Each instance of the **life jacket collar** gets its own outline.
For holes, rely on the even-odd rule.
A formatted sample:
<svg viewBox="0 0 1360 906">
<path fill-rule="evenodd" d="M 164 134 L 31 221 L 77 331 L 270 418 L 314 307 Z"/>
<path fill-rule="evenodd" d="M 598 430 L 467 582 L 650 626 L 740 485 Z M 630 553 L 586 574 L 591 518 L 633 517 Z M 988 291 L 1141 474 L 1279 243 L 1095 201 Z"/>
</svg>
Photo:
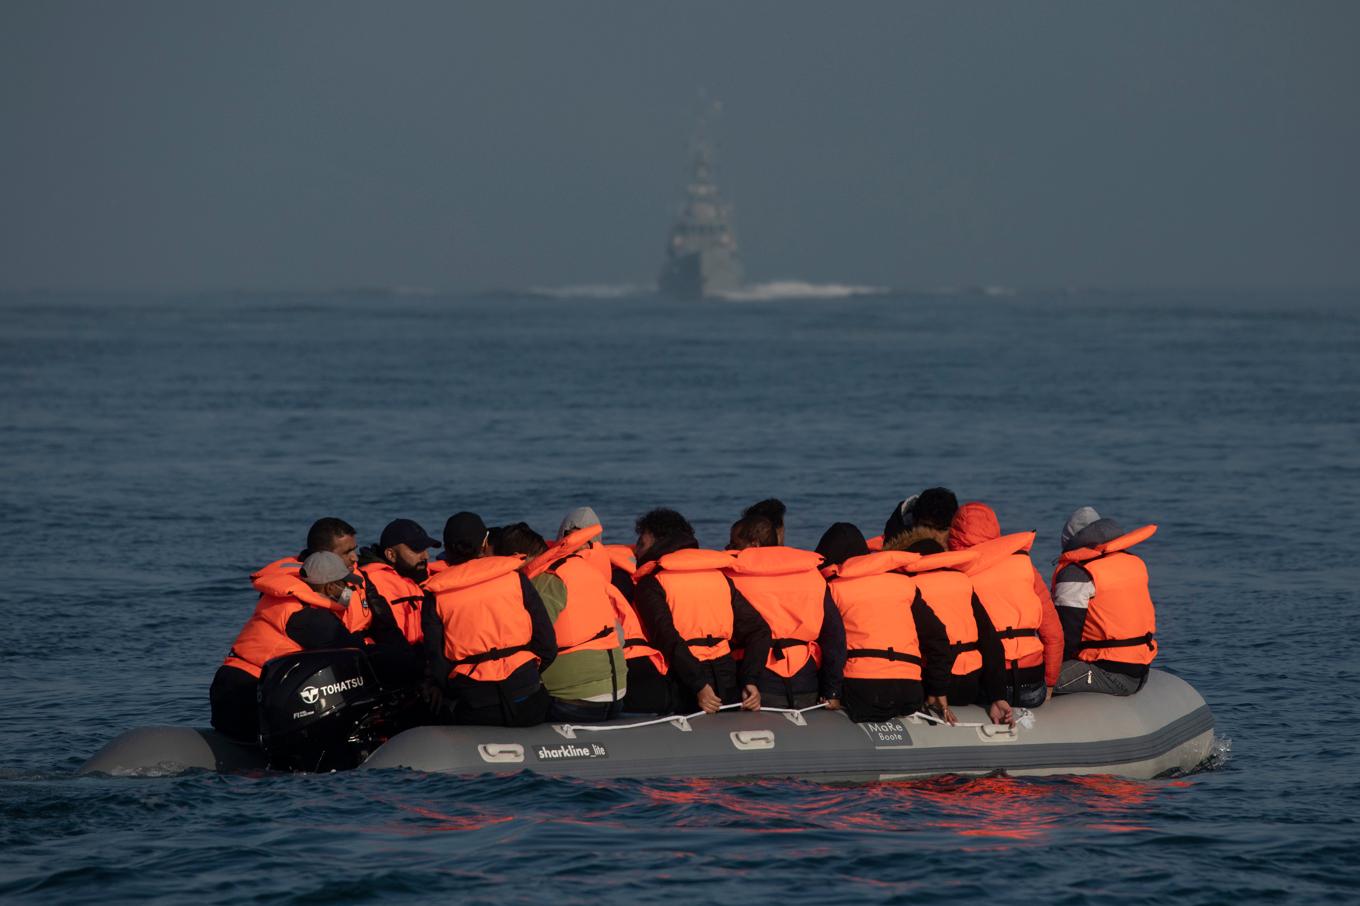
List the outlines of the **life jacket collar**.
<svg viewBox="0 0 1360 906">
<path fill-rule="evenodd" d="M 1146 540 L 1156 533 L 1158 526 L 1154 524 L 1148 524 L 1102 544 L 1073 550 L 1065 552 L 1060 556 L 1058 564 L 1059 569 L 1068 564 L 1085 562 L 1114 553 L 1126 550 Z"/>
<path fill-rule="evenodd" d="M 522 556 L 490 556 L 474 559 L 461 564 L 451 565 L 430 576 L 422 586 L 427 591 L 437 594 L 470 587 L 484 583 L 520 569 L 524 561 Z"/>
<path fill-rule="evenodd" d="M 766 547 L 749 548 L 736 552 L 734 559 L 727 567 L 729 574 L 736 576 L 779 576 L 818 570 L 824 558 L 819 553 L 782 546 Z"/>
<path fill-rule="evenodd" d="M 922 555 L 916 552 L 900 551 L 879 551 L 850 558 L 838 566 L 833 565 L 822 570 L 823 574 L 829 578 L 838 577 L 844 579 L 860 578 L 902 570 L 921 559 Z"/>
<path fill-rule="evenodd" d="M 974 552 L 978 555 L 977 559 L 963 570 L 971 576 L 984 572 L 1013 555 L 1031 550 L 1036 537 L 1036 532 L 1030 531 L 1004 535 L 975 545 L 967 550 Z"/>
<path fill-rule="evenodd" d="M 643 564 L 634 575 L 636 581 L 654 573 L 659 569 L 674 572 L 693 572 L 725 569 L 733 565 L 732 553 L 698 548 L 687 548 L 669 553 L 656 560 Z"/>
<path fill-rule="evenodd" d="M 955 551 L 946 551 L 923 555 L 917 560 L 902 567 L 903 571 L 911 574 L 915 574 L 947 569 L 965 570 L 980 556 L 974 549 Z"/>
</svg>

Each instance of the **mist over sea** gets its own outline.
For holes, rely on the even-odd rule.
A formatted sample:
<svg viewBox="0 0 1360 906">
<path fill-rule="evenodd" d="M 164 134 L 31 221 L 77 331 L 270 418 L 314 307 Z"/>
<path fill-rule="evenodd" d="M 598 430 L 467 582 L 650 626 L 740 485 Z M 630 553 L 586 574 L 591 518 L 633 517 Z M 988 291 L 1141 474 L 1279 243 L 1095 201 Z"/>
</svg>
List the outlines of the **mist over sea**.
<svg viewBox="0 0 1360 906">
<path fill-rule="evenodd" d="M 549 288 L 481 296 L 418 293 L 0 294 L 0 450 L 7 627 L 0 635 L 0 900 L 7 902 L 495 902 L 930 902 L 1195 903 L 1347 901 L 1359 884 L 1360 732 L 1356 534 L 1360 521 L 1360 292 L 899 292 L 876 287 L 773 289 L 701 304 L 666 302 L 626 287 Z M 789 504 L 788 542 L 810 548 L 831 521 L 851 520 L 872 536 L 900 498 L 937 483 L 995 507 L 1005 530 L 1038 530 L 1034 560 L 1045 570 L 1069 511 L 1086 503 L 1130 526 L 1156 521 L 1160 533 L 1140 549 L 1150 568 L 1164 667 L 1196 685 L 1215 712 L 1222 741 L 1212 764 L 1191 775 L 1140 783 L 1108 778 L 955 778 L 846 787 L 780 780 L 580 782 L 531 776 L 471 779 L 393 772 L 267 777 L 74 778 L 81 762 L 123 729 L 150 724 L 207 725 L 207 685 L 255 601 L 246 576 L 261 564 L 297 551 L 313 518 L 339 514 L 370 544 L 391 517 L 413 517 L 436 534 L 450 512 L 471 508 L 493 524 L 523 519 L 547 535 L 570 507 L 593 505 L 611 542 L 631 542 L 631 520 L 653 505 L 679 508 L 713 546 L 746 504 L 776 494 Z"/>
</svg>

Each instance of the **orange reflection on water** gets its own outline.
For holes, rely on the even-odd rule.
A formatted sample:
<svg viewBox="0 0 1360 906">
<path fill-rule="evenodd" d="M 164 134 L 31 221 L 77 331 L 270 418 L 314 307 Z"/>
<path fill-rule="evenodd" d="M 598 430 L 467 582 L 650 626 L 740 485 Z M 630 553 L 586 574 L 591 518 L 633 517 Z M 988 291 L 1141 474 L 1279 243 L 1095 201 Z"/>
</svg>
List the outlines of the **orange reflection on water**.
<svg viewBox="0 0 1360 906">
<path fill-rule="evenodd" d="M 494 825 L 503 824 L 513 820 L 513 816 L 484 813 L 471 815 L 452 815 L 441 812 L 429 807 L 401 801 L 392 802 L 399 810 L 412 813 L 422 818 L 431 819 L 438 823 L 432 826 L 424 824 L 413 825 L 403 821 L 396 826 L 387 828 L 390 832 L 406 835 L 415 835 L 446 832 L 468 832 L 481 830 Z"/>
</svg>

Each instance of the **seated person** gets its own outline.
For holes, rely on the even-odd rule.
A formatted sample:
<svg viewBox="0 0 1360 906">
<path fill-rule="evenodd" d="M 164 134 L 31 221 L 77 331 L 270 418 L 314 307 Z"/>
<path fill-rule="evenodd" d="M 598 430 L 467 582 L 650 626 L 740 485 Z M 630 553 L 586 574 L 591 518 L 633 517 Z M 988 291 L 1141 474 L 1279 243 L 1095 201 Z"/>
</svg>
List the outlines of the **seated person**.
<svg viewBox="0 0 1360 906">
<path fill-rule="evenodd" d="M 432 678 L 443 693 L 445 709 L 453 723 L 501 726 L 527 726 L 541 723 L 547 716 L 551 701 L 541 679 L 540 669 L 546 669 L 558 655 L 553 625 L 536 590 L 521 573 L 522 557 L 493 555 L 488 543 L 488 530 L 478 515 L 465 512 L 451 516 L 444 527 L 442 565 L 424 584 L 426 598 L 422 611 L 427 660 Z"/>
<path fill-rule="evenodd" d="M 377 544 L 366 547 L 359 552 L 358 570 L 365 583 L 365 597 L 370 609 L 388 614 L 399 630 L 406 645 L 399 655 L 392 657 L 389 670 L 396 670 L 415 680 L 424 676 L 424 654 L 421 609 L 424 599 L 424 591 L 421 585 L 428 577 L 429 550 L 440 546 L 439 542 L 429 536 L 419 524 L 409 519 L 397 519 L 389 523 L 384 529 Z"/>
<path fill-rule="evenodd" d="M 544 539 L 524 523 L 504 528 L 498 540 L 498 551 L 529 554 L 537 551 L 536 559 L 527 562 L 524 571 L 542 600 L 556 633 L 557 657 L 542 673 L 542 681 L 552 699 L 549 720 L 575 723 L 607 720 L 618 715 L 626 689 L 626 666 L 620 638 L 613 590 L 604 571 L 587 559 L 589 541 L 598 535 L 598 526 L 574 532 L 549 548 Z"/>
<path fill-rule="evenodd" d="M 1034 538 L 1033 531 L 1002 536 L 995 512 L 985 504 L 971 501 L 958 509 L 948 535 L 949 550 L 974 550 L 980 558 L 965 568 L 977 595 L 1001 639 L 1004 651 L 1007 701 L 1014 706 L 1033 708 L 1044 705 L 1057 681 L 1062 660 L 1063 632 L 1046 583 L 1034 566 L 1029 554 Z"/>
<path fill-rule="evenodd" d="M 1062 531 L 1062 552 L 1054 575 L 1053 598 L 1064 632 L 1064 659 L 1054 694 L 1090 692 L 1124 696 L 1136 693 L 1146 681 L 1149 666 L 1157 654 L 1155 608 L 1149 593 L 1146 564 L 1127 550 L 1156 533 L 1154 524 L 1127 533 L 1112 519 L 1102 518 L 1092 507 L 1082 507 L 1073 513 Z"/>
<path fill-rule="evenodd" d="M 686 713 L 699 709 L 712 714 L 724 704 L 739 703 L 744 710 L 759 710 L 761 700 L 756 681 L 769 652 L 770 629 L 722 572 L 733 558 L 724 552 L 699 549 L 691 524 L 675 510 L 655 509 L 636 520 L 638 572 L 634 603 L 645 640 L 658 656 L 629 658 L 628 693 L 622 709 L 629 713 L 657 713 L 659 708 Z M 746 649 L 748 657 L 739 669 L 732 656 L 733 646 Z"/>
<path fill-rule="evenodd" d="M 757 680 L 762 702 L 765 707 L 806 708 L 823 701 L 829 709 L 839 709 L 846 648 L 845 627 L 819 568 L 823 558 L 817 553 L 778 545 L 778 533 L 766 517 L 752 515 L 739 520 L 731 529 L 730 548 L 737 551 L 732 564 L 725 571 L 737 590 L 762 617 L 772 634 L 771 651 Z"/>
<path fill-rule="evenodd" d="M 844 623 L 847 650 L 841 701 L 848 715 L 856 722 L 887 720 L 915 713 L 923 707 L 922 656 L 912 609 L 918 588 L 910 577 L 896 570 L 918 555 L 897 551 L 871 553 L 861 531 L 851 523 L 834 523 L 823 535 L 815 549 L 825 561 L 822 571 L 828 580 L 828 588 Z"/>
<path fill-rule="evenodd" d="M 1012 708 L 1005 698 L 1004 651 L 999 638 L 964 569 L 979 558 L 974 551 L 945 551 L 933 538 L 923 538 L 913 545 L 920 557 L 903 565 L 901 569 L 913 578 L 918 590 L 912 609 L 923 657 L 923 683 L 928 705 L 952 724 L 956 721 L 950 705 L 978 705 L 986 709 L 993 723 L 1014 723 Z"/>
<path fill-rule="evenodd" d="M 214 677 L 210 690 L 213 728 L 231 737 L 254 742 L 260 730 L 255 689 L 265 664 L 274 658 L 304 650 L 363 647 L 363 633 L 351 633 L 343 620 L 356 579 L 343 559 L 332 551 L 309 554 L 297 571 L 279 570 L 255 576 L 254 586 L 261 594 L 255 609 Z"/>
</svg>

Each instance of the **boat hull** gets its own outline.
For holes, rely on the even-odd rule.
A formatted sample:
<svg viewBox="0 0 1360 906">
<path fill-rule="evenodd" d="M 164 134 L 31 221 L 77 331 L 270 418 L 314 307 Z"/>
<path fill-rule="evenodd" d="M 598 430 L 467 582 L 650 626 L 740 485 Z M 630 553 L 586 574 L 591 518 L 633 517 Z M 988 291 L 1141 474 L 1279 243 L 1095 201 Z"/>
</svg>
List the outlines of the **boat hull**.
<svg viewBox="0 0 1360 906">
<path fill-rule="evenodd" d="M 693 300 L 739 289 L 743 282 L 743 272 L 740 262 L 733 253 L 717 249 L 692 252 L 668 259 L 657 282 L 662 294 L 678 299 Z"/>
<path fill-rule="evenodd" d="M 722 777 L 786 777 L 838 782 L 921 778 L 944 774 L 974 775 L 1002 771 L 1010 775 L 1107 774 L 1142 779 L 1193 769 L 1211 755 L 1215 720 L 1203 699 L 1187 682 L 1155 669 L 1142 692 L 1127 698 L 1085 694 L 1059 697 L 1034 712 L 1033 727 L 944 727 L 908 719 L 857 725 L 841 714 L 821 710 L 795 716 L 772 713 L 726 713 L 632 729 L 594 730 L 548 724 L 527 728 L 421 726 L 398 735 L 374 752 L 360 770 L 392 768 L 468 775 L 524 771 L 585 778 Z M 157 776 L 191 770 L 256 772 L 265 768 L 262 753 L 208 730 L 155 726 L 132 731 L 115 739 L 81 768 L 81 773 Z M 982 722 L 981 708 L 957 708 L 960 722 Z"/>
</svg>

